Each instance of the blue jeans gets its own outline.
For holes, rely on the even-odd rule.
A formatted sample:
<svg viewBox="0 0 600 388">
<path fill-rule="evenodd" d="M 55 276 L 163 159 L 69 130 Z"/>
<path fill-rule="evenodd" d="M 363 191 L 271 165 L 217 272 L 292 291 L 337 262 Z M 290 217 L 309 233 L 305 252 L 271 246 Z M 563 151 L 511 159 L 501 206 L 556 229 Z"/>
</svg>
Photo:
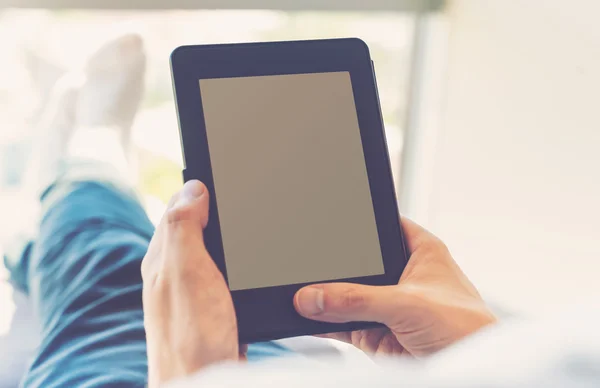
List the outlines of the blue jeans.
<svg viewBox="0 0 600 388">
<path fill-rule="evenodd" d="M 147 367 L 145 333 L 143 325 L 141 263 L 153 233 L 153 227 L 136 197 L 129 189 L 109 180 L 91 180 L 73 179 L 64 174 L 41 195 L 42 211 L 37 237 L 25 243 L 16 256 L 4 258 L 14 284 L 28 293 L 39 318 L 42 329 L 42 342 L 21 385 L 27 387 L 144 387 L 147 381 Z M 264 358 L 288 353 L 286 349 L 275 343 L 263 343 L 249 346 L 248 359 Z"/>
</svg>

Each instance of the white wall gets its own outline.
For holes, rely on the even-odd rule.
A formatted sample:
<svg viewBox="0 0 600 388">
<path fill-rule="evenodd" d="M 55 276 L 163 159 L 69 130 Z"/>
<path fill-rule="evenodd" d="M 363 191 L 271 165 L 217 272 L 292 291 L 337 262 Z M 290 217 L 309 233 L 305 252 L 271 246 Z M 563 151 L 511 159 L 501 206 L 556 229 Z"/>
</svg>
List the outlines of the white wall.
<svg viewBox="0 0 600 388">
<path fill-rule="evenodd" d="M 440 134 L 434 154 L 433 183 L 431 193 L 421 193 L 427 202 L 427 214 L 422 221 L 446 240 L 459 262 L 486 296 L 518 309 L 541 313 L 568 305 L 584 297 L 592 297 L 596 307 L 600 306 L 600 2 L 595 0 L 535 0 L 522 1 L 500 0 L 450 0 L 447 15 L 449 24 L 448 63 Z"/>
</svg>

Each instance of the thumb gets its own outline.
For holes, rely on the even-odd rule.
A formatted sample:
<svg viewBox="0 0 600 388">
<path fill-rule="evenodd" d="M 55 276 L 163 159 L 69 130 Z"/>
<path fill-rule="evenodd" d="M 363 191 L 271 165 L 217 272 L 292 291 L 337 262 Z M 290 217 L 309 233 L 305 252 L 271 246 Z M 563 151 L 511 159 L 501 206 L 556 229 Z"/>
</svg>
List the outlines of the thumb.
<svg viewBox="0 0 600 388">
<path fill-rule="evenodd" d="M 183 224 L 197 228 L 200 233 L 207 226 L 209 215 L 209 196 L 205 185 L 197 180 L 190 180 L 184 184 L 182 190 L 173 197 L 170 204 L 167 213 L 167 221 L 170 226 L 177 226 Z"/>
<path fill-rule="evenodd" d="M 209 201 L 209 195 L 205 185 L 196 180 L 187 181 L 180 192 L 173 197 L 163 221 L 166 232 L 165 240 L 168 253 L 164 260 L 173 264 L 172 268 L 187 271 L 190 267 L 197 268 L 208 265 L 212 265 L 205 247 L 203 230 L 208 223 Z"/>
<path fill-rule="evenodd" d="M 182 281 L 177 282 L 177 286 L 192 286 L 198 292 L 198 284 L 205 286 L 209 289 L 215 285 L 217 281 L 226 287 L 222 275 L 207 250 L 204 240 L 204 229 L 207 225 L 209 217 L 209 192 L 205 185 L 196 179 L 186 182 L 181 191 L 173 197 L 166 216 L 166 235 L 165 240 L 166 244 L 164 258 L 169 273 L 181 279 L 194 279 L 194 282 Z"/>
<path fill-rule="evenodd" d="M 182 245 L 195 244 L 193 249 L 204 248 L 203 229 L 208 224 L 208 212 L 209 198 L 207 189 L 201 182 L 194 180 L 186 183 L 182 189 L 171 197 L 165 213 L 161 219 L 150 242 L 148 250 L 142 262 L 142 274 L 145 279 L 153 279 L 158 270 L 167 261 L 172 261 L 176 259 L 176 254 L 163 255 L 162 252 L 168 250 L 181 250 Z"/>
<path fill-rule="evenodd" d="M 357 321 L 366 321 L 382 323 L 389 326 L 394 324 L 395 319 L 401 311 L 399 311 L 404 305 L 402 293 L 397 286 L 370 286 L 347 283 L 331 283 L 308 286 L 299 290 L 294 297 L 294 305 L 299 314 L 307 318 L 320 321 L 338 323 Z"/>
</svg>

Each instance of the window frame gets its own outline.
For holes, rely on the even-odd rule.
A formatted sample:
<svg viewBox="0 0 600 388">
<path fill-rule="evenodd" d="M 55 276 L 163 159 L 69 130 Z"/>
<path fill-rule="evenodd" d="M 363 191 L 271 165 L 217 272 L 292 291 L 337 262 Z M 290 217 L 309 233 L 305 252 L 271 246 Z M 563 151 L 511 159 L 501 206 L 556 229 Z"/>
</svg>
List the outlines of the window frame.
<svg viewBox="0 0 600 388">
<path fill-rule="evenodd" d="M 429 12 L 441 9 L 444 4 L 444 0 L 330 0 L 326 1 L 318 0 L 168 0 L 130 0 L 126 1 L 118 0 L 0 0 L 0 7 L 23 8 L 36 8 L 59 9 L 67 8 L 82 9 L 251 9 L 297 11 L 378 11 Z"/>
</svg>

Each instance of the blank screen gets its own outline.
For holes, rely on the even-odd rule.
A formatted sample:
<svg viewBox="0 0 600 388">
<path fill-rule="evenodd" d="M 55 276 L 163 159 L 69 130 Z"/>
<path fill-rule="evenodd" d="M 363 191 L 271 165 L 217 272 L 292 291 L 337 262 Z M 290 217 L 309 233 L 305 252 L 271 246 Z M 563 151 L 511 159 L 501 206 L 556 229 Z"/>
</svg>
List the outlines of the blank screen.
<svg viewBox="0 0 600 388">
<path fill-rule="evenodd" d="M 346 72 L 321 73 L 210 79 L 199 80 L 229 285 L 231 291 L 384 274 L 384 269 L 360 134 L 350 74 Z"/>
</svg>

